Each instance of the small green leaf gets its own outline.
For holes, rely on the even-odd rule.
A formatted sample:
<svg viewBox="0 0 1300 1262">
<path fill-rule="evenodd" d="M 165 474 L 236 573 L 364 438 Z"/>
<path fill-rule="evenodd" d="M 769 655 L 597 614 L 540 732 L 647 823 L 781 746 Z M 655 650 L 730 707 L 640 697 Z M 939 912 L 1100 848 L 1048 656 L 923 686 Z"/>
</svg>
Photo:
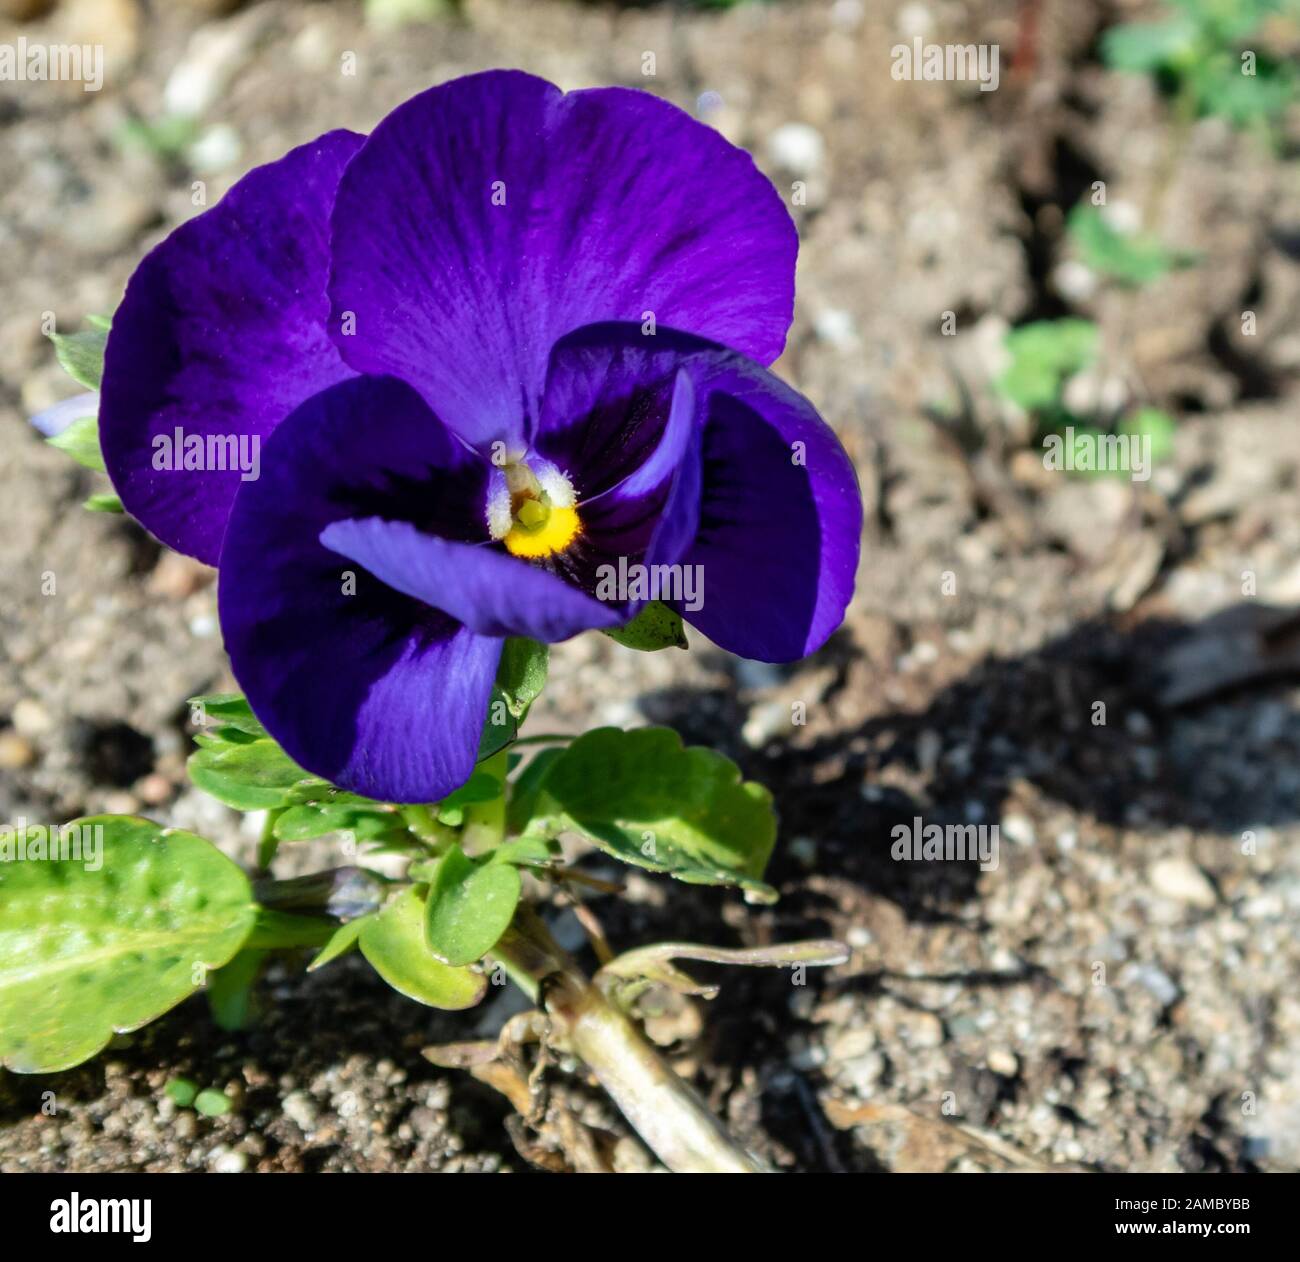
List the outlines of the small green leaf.
<svg viewBox="0 0 1300 1262">
<path fill-rule="evenodd" d="M 531 704 L 544 688 L 548 674 L 549 645 L 524 637 L 508 637 L 503 647 L 496 682 L 504 694 L 509 711 L 515 719 L 522 720 Z"/>
<path fill-rule="evenodd" d="M 119 497 L 112 493 L 91 494 L 83 503 L 82 507 L 88 511 L 116 514 L 122 514 L 125 510 Z"/>
<path fill-rule="evenodd" d="M 367 921 L 373 918 L 373 912 L 339 926 L 329 940 L 307 968 L 308 972 L 315 971 L 349 951 L 356 943 Z"/>
<path fill-rule="evenodd" d="M 224 966 L 242 946 L 252 926 L 256 909 L 247 877 L 219 850 L 203 838 L 135 817 L 99 816 L 76 820 L 80 838 L 103 836 L 98 859 L 58 858 L 32 857 L 37 830 L 0 829 L 0 857 L 21 841 L 26 848 L 26 862 L 0 862 L 0 1062 L 18 1072 L 57 1072 L 81 1063 L 101 1050 L 115 1032 L 133 1031 L 176 1005 L 204 984 L 208 970 Z M 100 826 L 103 834 L 85 832 Z"/>
<path fill-rule="evenodd" d="M 93 328 L 70 334 L 53 333 L 49 335 L 55 346 L 56 354 L 61 366 L 76 382 L 88 390 L 100 390 L 103 371 L 104 354 L 108 333 L 105 329 Z"/>
<path fill-rule="evenodd" d="M 60 433 L 46 440 L 48 444 L 64 452 L 85 468 L 103 472 L 106 468 L 100 447 L 97 416 L 91 415 L 75 419 Z"/>
<path fill-rule="evenodd" d="M 425 943 L 423 901 L 415 889 L 408 889 L 371 918 L 367 918 L 360 932 L 359 943 L 363 955 L 389 985 L 409 998 L 436 1008 L 456 1010 L 472 1007 L 480 1001 L 486 989 L 486 977 L 467 968 L 452 967 L 435 958 Z"/>
<path fill-rule="evenodd" d="M 648 602 L 634 618 L 622 627 L 602 629 L 605 634 L 623 646 L 642 651 L 655 651 L 671 647 L 684 649 L 689 648 L 681 616 L 662 602 L 657 600 Z"/>
<path fill-rule="evenodd" d="M 540 788 L 541 801 L 534 821 L 549 808 L 558 823 L 579 831 L 616 858 L 693 883 L 738 885 L 759 898 L 775 899 L 775 892 L 761 878 L 775 841 L 776 821 L 770 793 L 758 783 L 742 781 L 738 767 L 719 754 L 702 747 L 684 748 L 678 733 L 662 727 L 626 731 L 602 727 L 580 736 L 550 764 Z"/>
<path fill-rule="evenodd" d="M 258 738 L 267 735 L 265 728 L 253 713 L 246 699 L 241 694 L 208 694 L 189 698 L 187 702 L 191 712 L 191 721 L 195 726 L 229 727 Z"/>
<path fill-rule="evenodd" d="M 197 787 L 237 810 L 275 809 L 291 803 L 294 789 L 309 790 L 319 786 L 322 793 L 330 786 L 298 767 L 271 738 L 259 738 L 241 744 L 222 740 L 216 745 L 205 745 L 190 756 L 187 766 L 189 777 Z"/>
<path fill-rule="evenodd" d="M 494 946 L 510 923 L 521 894 L 521 880 L 517 868 L 508 863 L 479 862 L 467 857 L 459 846 L 453 846 L 441 858 L 431 880 L 425 910 L 425 938 L 430 951 L 450 965 L 467 965 L 479 960 Z"/>
<path fill-rule="evenodd" d="M 168 1081 L 164 1089 L 166 1095 L 180 1108 L 189 1108 L 193 1103 L 199 1091 L 198 1085 L 188 1078 L 178 1077 Z"/>
<path fill-rule="evenodd" d="M 224 1092 L 210 1088 L 199 1092 L 194 1101 L 194 1107 L 197 1112 L 208 1117 L 221 1117 L 231 1111 L 232 1104 L 230 1099 Z"/>
</svg>

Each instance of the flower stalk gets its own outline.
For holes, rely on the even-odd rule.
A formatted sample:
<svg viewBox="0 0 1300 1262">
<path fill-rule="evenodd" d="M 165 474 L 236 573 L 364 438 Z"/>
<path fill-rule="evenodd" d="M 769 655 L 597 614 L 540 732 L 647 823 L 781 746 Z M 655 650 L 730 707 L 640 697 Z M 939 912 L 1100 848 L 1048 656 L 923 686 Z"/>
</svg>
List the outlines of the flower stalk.
<svg viewBox="0 0 1300 1262">
<path fill-rule="evenodd" d="M 492 952 L 518 986 L 543 1007 L 551 1021 L 552 1036 L 585 1064 L 644 1141 L 669 1169 L 678 1173 L 768 1173 L 767 1165 L 737 1144 L 694 1092 L 632 1023 L 581 970 L 573 959 L 554 941 L 536 912 L 522 904 L 512 923 Z"/>
</svg>

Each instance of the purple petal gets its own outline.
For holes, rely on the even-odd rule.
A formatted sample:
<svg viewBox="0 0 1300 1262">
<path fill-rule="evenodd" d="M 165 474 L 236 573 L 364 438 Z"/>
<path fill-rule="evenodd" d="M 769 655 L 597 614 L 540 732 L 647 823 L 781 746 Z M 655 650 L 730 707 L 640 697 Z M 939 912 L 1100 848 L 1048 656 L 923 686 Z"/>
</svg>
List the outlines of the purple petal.
<svg viewBox="0 0 1300 1262">
<path fill-rule="evenodd" d="M 756 363 L 707 341 L 662 328 L 651 339 L 629 324 L 606 324 L 580 330 L 556 344 L 536 448 L 572 476 L 579 489 L 596 481 L 593 471 L 631 450 L 643 464 L 580 509 L 587 532 L 606 556 L 627 545 L 629 560 L 698 566 L 704 579 L 702 608 L 678 610 L 716 643 L 742 656 L 771 661 L 796 660 L 820 647 L 840 622 L 852 593 L 860 543 L 861 505 L 854 468 L 836 437 L 802 396 Z M 694 401 L 690 444 L 682 443 L 680 410 L 690 397 L 674 385 L 684 373 L 692 380 Z M 681 454 L 668 496 L 632 492 L 662 485 L 660 473 L 671 455 Z M 659 523 L 652 543 L 645 528 L 655 517 Z"/>
<path fill-rule="evenodd" d="M 215 565 L 227 519 L 244 470 L 215 452 L 208 469 L 155 468 L 174 449 L 176 435 L 264 441 L 279 422 L 305 398 L 350 375 L 325 331 L 329 211 L 343 170 L 363 137 L 335 130 L 244 176 L 215 207 L 180 226 L 140 263 L 114 316 L 106 353 L 99 429 L 108 471 L 127 511 L 167 545 Z"/>
<path fill-rule="evenodd" d="M 792 312 L 796 230 L 780 198 L 743 151 L 672 105 L 643 92 L 614 87 L 568 94 L 521 72 L 499 71 L 467 77 L 430 90 L 399 107 L 377 126 L 342 180 L 332 220 L 331 328 L 343 357 L 358 371 L 393 373 L 417 386 L 437 413 L 476 446 L 499 439 L 521 446 L 532 433 L 552 343 L 570 330 L 602 320 L 655 321 L 725 342 L 766 363 L 780 354 Z"/>
<path fill-rule="evenodd" d="M 321 533 L 322 544 L 355 562 L 394 589 L 440 609 L 479 634 L 490 636 L 528 636 L 548 642 L 561 641 L 590 628 L 612 626 L 623 620 L 617 609 L 599 602 L 554 575 L 489 546 L 455 543 L 422 533 L 406 523 L 371 518 L 333 523 Z"/>
<path fill-rule="evenodd" d="M 99 404 L 99 392 L 93 391 L 73 396 L 53 405 L 30 418 L 30 423 L 47 439 L 59 436 L 76 420 L 97 415 Z"/>
<path fill-rule="evenodd" d="M 354 378 L 312 397 L 287 418 L 266 443 L 260 479 L 240 485 L 220 557 L 219 602 L 222 626 L 234 673 L 259 718 L 293 758 L 310 771 L 367 796 L 393 801 L 435 801 L 464 781 L 472 770 L 500 651 L 500 639 L 478 636 L 447 615 L 403 594 L 321 545 L 320 533 L 333 522 L 384 511 L 462 540 L 486 538 L 484 499 L 488 466 L 446 431 L 411 388 L 392 379 Z"/>
</svg>

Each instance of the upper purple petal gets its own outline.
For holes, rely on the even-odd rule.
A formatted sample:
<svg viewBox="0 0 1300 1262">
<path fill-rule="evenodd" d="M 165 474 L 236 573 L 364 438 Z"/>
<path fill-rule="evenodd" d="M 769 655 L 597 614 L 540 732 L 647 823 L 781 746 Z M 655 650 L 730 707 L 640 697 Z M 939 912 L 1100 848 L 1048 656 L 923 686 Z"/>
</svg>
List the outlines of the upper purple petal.
<svg viewBox="0 0 1300 1262">
<path fill-rule="evenodd" d="M 333 131 L 244 176 L 216 206 L 177 228 L 138 267 L 114 316 L 106 350 L 98 426 L 108 471 L 127 511 L 166 544 L 212 565 L 217 561 L 230 507 L 242 480 L 239 468 L 178 469 L 155 466 L 177 434 L 263 440 L 293 408 L 320 389 L 350 376 L 327 334 L 328 217 L 342 171 L 363 140 L 353 132 Z"/>
<path fill-rule="evenodd" d="M 792 313 L 796 232 L 778 193 L 743 151 L 669 103 L 641 91 L 613 87 L 565 94 L 547 82 L 519 72 L 499 71 L 466 77 L 427 91 L 399 107 L 378 125 L 344 175 L 332 217 L 331 330 L 345 360 L 359 371 L 392 373 L 415 384 L 442 418 L 472 443 L 524 444 L 536 422 L 550 348 L 559 336 L 601 320 L 653 321 L 710 337 L 766 363 L 779 356 Z"/>
</svg>

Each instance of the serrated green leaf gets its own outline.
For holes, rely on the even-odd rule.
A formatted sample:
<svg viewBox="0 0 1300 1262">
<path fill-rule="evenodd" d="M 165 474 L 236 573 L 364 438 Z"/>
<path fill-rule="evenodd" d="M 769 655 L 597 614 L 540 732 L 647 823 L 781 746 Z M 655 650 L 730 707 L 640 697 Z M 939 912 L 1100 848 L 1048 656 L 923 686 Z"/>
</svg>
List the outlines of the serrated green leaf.
<svg viewBox="0 0 1300 1262">
<path fill-rule="evenodd" d="M 292 803 L 294 790 L 329 789 L 327 783 L 311 775 L 292 761 L 274 741 L 268 738 L 256 738 L 242 744 L 223 741 L 217 745 L 201 747 L 190 756 L 187 765 L 189 777 L 196 786 L 237 810 L 275 809 Z"/>
<path fill-rule="evenodd" d="M 116 494 L 110 493 L 91 494 L 83 503 L 82 507 L 87 511 L 117 514 L 123 514 L 125 510 L 120 498 Z"/>
<path fill-rule="evenodd" d="M 247 701 L 241 694 L 201 694 L 188 699 L 191 715 L 191 722 L 198 727 L 232 728 L 255 737 L 267 736 L 266 730 L 253 713 Z"/>
<path fill-rule="evenodd" d="M 578 738 L 551 763 L 540 786 L 542 802 L 564 826 L 573 828 L 619 859 L 693 883 L 738 885 L 760 898 L 775 898 L 775 891 L 761 880 L 775 840 L 776 820 L 770 793 L 758 783 L 742 781 L 738 767 L 719 754 L 701 747 L 684 748 L 676 731 L 658 727 L 624 731 L 613 728 L 596 729 Z"/>
<path fill-rule="evenodd" d="M 57 357 L 61 366 L 80 385 L 89 390 L 100 390 L 103 370 L 104 352 L 108 335 L 105 329 L 93 328 L 70 334 L 53 333 L 49 335 L 55 347 Z"/>
<path fill-rule="evenodd" d="M 505 640 L 495 683 L 503 692 L 510 712 L 515 719 L 522 720 L 531 704 L 542 691 L 548 677 L 549 645 L 524 637 L 510 637 Z"/>
<path fill-rule="evenodd" d="M 27 857 L 24 861 L 0 862 L 0 1062 L 18 1072 L 57 1072 L 83 1062 L 101 1050 L 115 1032 L 133 1031 L 176 1005 L 205 983 L 207 971 L 225 965 L 243 945 L 254 922 L 255 908 L 247 876 L 212 844 L 191 833 L 166 829 L 140 817 L 97 816 L 74 821 L 81 829 L 103 826 L 101 867 L 90 871 L 84 861 Z M 12 830 L 0 830 L 0 855 L 19 838 Z M 23 840 L 32 841 L 35 830 L 27 829 Z"/>
<path fill-rule="evenodd" d="M 642 651 L 656 651 L 671 647 L 684 649 L 689 648 L 681 616 L 662 602 L 657 600 L 648 602 L 630 622 L 621 627 L 603 628 L 603 633 L 625 647 Z"/>
<path fill-rule="evenodd" d="M 363 924 L 358 941 L 363 955 L 388 984 L 409 998 L 436 1008 L 456 1010 L 472 1007 L 480 1001 L 486 989 L 486 977 L 469 969 L 450 966 L 435 958 L 425 943 L 424 928 L 424 902 L 415 889 L 408 889 Z"/>
<path fill-rule="evenodd" d="M 100 447 L 97 417 L 92 415 L 75 419 L 60 433 L 46 440 L 47 444 L 64 452 L 85 468 L 103 472 L 106 468 Z"/>
<path fill-rule="evenodd" d="M 452 846 L 440 859 L 431 879 L 425 909 L 425 941 L 430 950 L 449 965 L 468 965 L 480 959 L 494 946 L 510 923 L 521 894 L 522 884 L 517 868 L 508 863 L 479 862 L 469 858 L 459 846 Z"/>
</svg>

